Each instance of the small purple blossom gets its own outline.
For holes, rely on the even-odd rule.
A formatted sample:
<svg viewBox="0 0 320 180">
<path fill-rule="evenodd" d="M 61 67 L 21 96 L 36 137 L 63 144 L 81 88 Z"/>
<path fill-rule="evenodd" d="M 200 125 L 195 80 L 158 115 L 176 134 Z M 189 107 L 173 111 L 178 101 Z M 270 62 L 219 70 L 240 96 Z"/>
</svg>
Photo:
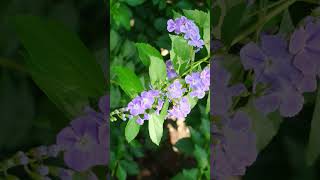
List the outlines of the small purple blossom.
<svg viewBox="0 0 320 180">
<path fill-rule="evenodd" d="M 181 87 L 183 86 L 182 85 L 179 80 L 175 80 L 167 89 L 168 93 L 167 96 L 168 94 L 169 99 L 174 99 L 182 97 L 184 92 L 186 92 L 186 89 Z"/>
<path fill-rule="evenodd" d="M 142 106 L 142 98 L 139 96 L 135 97 L 128 105 L 128 110 L 129 110 L 131 115 L 135 116 L 141 114 L 145 113 L 144 112 L 144 108 Z"/>
<path fill-rule="evenodd" d="M 184 35 L 183 34 L 184 39 L 188 40 L 188 44 L 197 48 L 197 51 L 201 49 L 203 47 L 204 43 L 205 42 L 201 39 L 198 26 L 191 20 L 190 20 L 183 16 L 181 16 L 181 17 L 174 20 L 170 19 L 167 22 L 167 30 L 170 32 L 175 32 L 175 34 L 179 34 L 183 33 Z"/>
<path fill-rule="evenodd" d="M 177 77 L 177 74 L 175 70 L 174 69 L 173 64 L 172 66 L 172 61 L 171 60 L 167 60 L 166 62 L 166 66 L 167 76 L 169 80 L 174 78 Z"/>
<path fill-rule="evenodd" d="M 21 151 L 19 151 L 16 156 L 18 163 L 22 165 L 25 165 L 29 163 L 29 159 L 25 153 Z"/>
<path fill-rule="evenodd" d="M 158 98 L 158 103 L 156 108 L 156 112 L 159 116 L 159 114 L 163 106 L 164 102 L 163 100 L 159 99 Z"/>
<path fill-rule="evenodd" d="M 200 99 L 201 99 L 205 96 L 205 92 L 209 90 L 210 84 L 210 71 L 209 67 L 207 67 L 201 72 L 195 72 L 190 75 L 187 75 L 185 79 L 186 82 L 189 86 L 191 90 L 190 95 L 192 97 L 196 97 Z"/>
<path fill-rule="evenodd" d="M 168 110 L 169 115 L 179 119 L 182 118 L 184 118 L 190 113 L 191 109 L 189 102 L 187 97 L 183 97 L 179 102 L 178 104 L 172 107 L 172 109 Z"/>
<path fill-rule="evenodd" d="M 232 97 L 235 96 L 239 95 L 242 93 L 247 91 L 246 87 L 242 84 L 238 84 L 231 86 L 229 86 L 229 81 L 231 76 L 229 72 L 223 68 L 220 64 L 220 60 L 214 60 L 212 63 L 211 68 L 212 76 L 213 84 L 212 82 L 211 94 L 212 94 L 210 102 L 211 110 L 211 114 L 215 116 L 220 115 L 220 116 L 224 116 L 228 111 L 232 104 Z"/>
<path fill-rule="evenodd" d="M 45 176 L 49 174 L 49 168 L 48 167 L 44 165 L 41 165 L 36 168 L 37 173 L 43 176 Z"/>
<path fill-rule="evenodd" d="M 58 177 L 62 180 L 72 180 L 73 178 L 74 171 L 62 168 L 59 168 L 58 173 Z"/>
<path fill-rule="evenodd" d="M 78 118 L 72 121 L 71 126 L 63 129 L 57 136 L 57 145 L 63 147 L 64 151 L 64 160 L 67 166 L 75 170 L 79 171 L 83 171 L 88 169 L 93 166 L 98 165 L 103 165 L 107 164 L 108 157 L 107 156 L 107 150 L 104 142 L 101 142 L 101 138 L 99 136 L 100 132 L 99 131 L 99 124 L 93 120 L 90 116 L 86 115 Z"/>
</svg>

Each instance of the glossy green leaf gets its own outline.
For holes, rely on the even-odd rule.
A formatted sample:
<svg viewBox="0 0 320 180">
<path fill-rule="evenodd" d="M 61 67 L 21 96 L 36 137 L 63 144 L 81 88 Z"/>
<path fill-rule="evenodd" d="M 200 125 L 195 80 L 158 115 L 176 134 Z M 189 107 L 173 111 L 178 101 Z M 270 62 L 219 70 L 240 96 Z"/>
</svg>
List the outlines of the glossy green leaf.
<svg viewBox="0 0 320 180">
<path fill-rule="evenodd" d="M 116 170 L 116 175 L 118 179 L 119 180 L 126 180 L 127 178 L 127 173 L 125 168 L 121 166 L 123 165 L 119 164 L 118 163 L 117 172 Z"/>
<path fill-rule="evenodd" d="M 159 51 L 150 45 L 145 43 L 136 43 L 136 47 L 137 47 L 139 53 L 139 57 L 142 62 L 145 66 L 149 66 L 150 65 L 151 57 L 155 57 L 161 59 L 163 59 Z"/>
<path fill-rule="evenodd" d="M 159 146 L 163 133 L 163 129 L 164 117 L 160 115 L 155 114 L 157 113 L 153 113 L 149 115 L 148 125 L 149 135 L 152 142 Z"/>
<path fill-rule="evenodd" d="M 140 80 L 134 72 L 130 69 L 126 67 L 117 66 L 113 66 L 115 67 L 112 67 L 112 71 L 115 75 L 117 78 L 117 82 L 120 86 L 123 91 L 130 97 L 133 98 L 137 96 L 138 94 L 139 93 L 143 91 L 144 89 L 140 81 Z"/>
<path fill-rule="evenodd" d="M 125 136 L 127 141 L 130 142 L 137 136 L 140 130 L 140 126 L 136 121 L 137 118 L 134 118 L 130 119 L 127 123 L 127 124 L 125 128 Z"/>
<path fill-rule="evenodd" d="M 157 83 L 164 82 L 166 79 L 166 65 L 163 60 L 161 57 L 161 59 L 157 57 L 151 56 L 150 59 L 149 73 L 151 84 L 153 87 L 157 87 Z"/>
<path fill-rule="evenodd" d="M 172 43 L 172 48 L 170 52 L 170 58 L 172 61 L 174 69 L 181 75 L 185 72 L 188 67 L 188 64 L 192 61 L 193 61 L 195 53 L 194 52 L 193 47 L 188 44 L 188 43 L 183 37 L 174 35 L 170 35 L 170 36 Z"/>
<path fill-rule="evenodd" d="M 97 63 L 94 56 L 83 44 L 73 32 L 71 32 L 62 25 L 56 22 L 33 16 L 18 16 L 11 19 L 12 22 L 16 30 L 17 34 L 28 53 L 26 57 L 27 65 L 33 79 L 36 83 L 58 107 L 64 111 L 68 115 L 72 117 L 79 114 L 92 98 L 96 99 L 104 94 L 106 89 L 106 84 L 101 67 Z"/>
</svg>

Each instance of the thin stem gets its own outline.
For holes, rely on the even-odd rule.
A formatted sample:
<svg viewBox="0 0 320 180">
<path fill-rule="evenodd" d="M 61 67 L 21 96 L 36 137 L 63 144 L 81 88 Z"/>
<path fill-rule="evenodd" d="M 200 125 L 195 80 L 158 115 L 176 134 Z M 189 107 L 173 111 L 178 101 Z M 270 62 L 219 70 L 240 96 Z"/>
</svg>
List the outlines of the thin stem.
<svg viewBox="0 0 320 180">
<path fill-rule="evenodd" d="M 234 45 L 246 37 L 254 32 L 255 32 L 256 29 L 259 29 L 264 25 L 270 20 L 277 15 L 294 3 L 298 0 L 288 0 L 284 2 L 280 5 L 274 9 L 268 14 L 260 21 L 259 21 L 250 27 L 246 30 L 241 33 L 235 38 L 231 44 L 232 47 Z"/>
</svg>

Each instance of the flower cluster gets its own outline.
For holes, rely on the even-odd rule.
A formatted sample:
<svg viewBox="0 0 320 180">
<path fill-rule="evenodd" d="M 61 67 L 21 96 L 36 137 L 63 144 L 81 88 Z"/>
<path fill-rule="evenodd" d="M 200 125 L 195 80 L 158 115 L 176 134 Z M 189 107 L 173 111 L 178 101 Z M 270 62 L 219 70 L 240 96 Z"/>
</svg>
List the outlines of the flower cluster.
<svg viewBox="0 0 320 180">
<path fill-rule="evenodd" d="M 204 43 L 205 42 L 201 39 L 199 29 L 195 23 L 191 20 L 190 20 L 183 16 L 182 16 L 179 18 L 174 19 L 176 20 L 170 19 L 167 21 L 167 30 L 170 32 L 175 32 L 175 34 L 182 34 L 184 35 L 184 39 L 188 40 L 188 44 L 195 47 L 199 50 L 203 47 Z"/>
<path fill-rule="evenodd" d="M 125 121 L 127 118 L 131 119 L 135 117 L 138 124 L 141 125 L 143 124 L 145 120 L 149 120 L 149 113 L 156 112 L 158 115 L 162 109 L 165 99 L 166 99 L 174 105 L 168 110 L 168 116 L 176 118 L 184 118 L 190 113 L 191 109 L 189 98 L 196 98 L 200 99 L 204 97 L 207 90 L 209 90 L 210 82 L 210 71 L 209 67 L 205 67 L 203 71 L 199 72 L 194 72 L 190 75 L 188 75 L 183 79 L 174 79 L 172 83 L 168 85 L 168 87 L 160 91 L 156 90 L 143 91 L 140 95 L 136 97 L 130 102 L 129 102 L 127 107 L 124 111 L 129 112 L 129 115 L 126 115 L 125 112 L 121 115 Z M 170 80 L 177 77 L 177 74 L 172 66 L 172 63 L 169 59 L 166 63 L 167 72 L 167 76 L 168 80 Z"/>
<path fill-rule="evenodd" d="M 221 180 L 233 176 L 243 175 L 247 166 L 249 166 L 255 161 L 257 154 L 255 139 L 255 135 L 251 130 L 250 120 L 246 113 L 239 111 L 233 113 L 229 113 L 229 110 L 232 104 L 232 97 L 237 96 L 246 91 L 244 84 L 237 84 L 229 87 L 229 81 L 231 77 L 229 72 L 228 72 L 222 67 L 220 63 L 222 59 L 215 59 L 212 63 L 211 69 L 213 77 L 213 82 L 211 90 L 212 97 L 211 104 L 211 113 L 213 117 L 218 118 L 212 125 L 211 131 L 214 143 L 211 148 L 212 153 L 211 160 L 211 174 L 215 180 Z"/>
<path fill-rule="evenodd" d="M 158 113 L 162 107 L 163 102 L 160 98 L 160 91 L 156 90 L 150 90 L 148 91 L 144 91 L 140 94 L 141 95 L 136 97 L 128 104 L 127 109 L 130 113 L 130 117 L 128 118 L 136 117 L 138 117 L 137 118 L 136 122 L 141 125 L 143 124 L 145 120 L 149 120 L 149 116 L 147 110 L 151 109 L 156 101 L 157 99 L 158 103 L 157 109 Z M 141 114 L 142 116 L 142 117 L 140 116 Z"/>
</svg>

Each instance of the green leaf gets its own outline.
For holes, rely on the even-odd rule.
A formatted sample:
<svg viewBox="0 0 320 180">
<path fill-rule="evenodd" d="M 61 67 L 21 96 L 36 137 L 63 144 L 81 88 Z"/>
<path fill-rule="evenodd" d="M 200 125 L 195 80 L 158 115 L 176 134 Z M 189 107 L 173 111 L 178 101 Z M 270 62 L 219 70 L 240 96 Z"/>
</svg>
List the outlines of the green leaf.
<svg viewBox="0 0 320 180">
<path fill-rule="evenodd" d="M 69 117 L 73 117 L 81 112 L 86 105 L 88 105 L 89 99 L 96 99 L 104 94 L 106 89 L 106 84 L 101 67 L 97 63 L 94 56 L 83 44 L 74 33 L 71 32 L 62 25 L 56 22 L 43 19 L 39 17 L 31 16 L 17 16 L 11 19 L 18 35 L 29 56 L 26 56 L 27 65 L 33 79 L 36 83 L 57 106 L 66 113 Z"/>
<path fill-rule="evenodd" d="M 309 136 L 309 140 L 307 148 L 307 152 L 306 157 L 307 161 L 307 165 L 311 166 L 319 157 L 320 153 L 320 140 L 319 142 L 320 133 L 319 128 L 320 130 L 320 88 L 318 88 L 317 97 L 315 108 L 313 114 L 312 122 L 311 124 L 311 128 Z"/>
<path fill-rule="evenodd" d="M 115 3 L 111 8 L 111 14 L 117 26 L 123 26 L 126 30 L 130 30 L 130 20 L 132 16 L 132 12 L 131 11 L 125 4 L 121 3 Z"/>
<path fill-rule="evenodd" d="M 250 101 L 243 109 L 249 116 L 252 122 L 253 131 L 254 131 L 256 135 L 256 139 L 257 149 L 260 151 L 264 149 L 270 142 L 272 139 L 277 133 L 283 120 L 282 119 L 279 113 L 277 112 L 272 113 L 267 116 L 264 116 L 260 111 L 256 110 L 252 102 Z"/>
<path fill-rule="evenodd" d="M 125 169 L 123 169 L 125 168 L 120 165 L 122 164 L 118 164 L 117 171 L 116 170 L 116 175 L 119 180 L 126 180 L 127 178 L 127 173 Z"/>
<path fill-rule="evenodd" d="M 158 87 L 157 84 L 158 83 L 164 82 L 166 79 L 166 65 L 163 60 L 161 57 L 161 59 L 157 57 L 151 56 L 150 59 L 149 73 L 151 84 L 154 87 Z"/>
<path fill-rule="evenodd" d="M 183 37 L 174 35 L 170 35 L 171 41 L 172 41 L 172 45 L 170 53 L 170 58 L 172 61 L 174 69 L 181 75 L 182 74 L 186 71 L 190 62 L 193 61 L 194 57 L 195 54 L 192 46 L 188 45 L 188 43 Z"/>
<path fill-rule="evenodd" d="M 115 74 L 117 78 L 117 82 L 120 86 L 123 91 L 130 97 L 133 98 L 137 96 L 138 94 L 139 93 L 143 91 L 144 89 L 140 81 L 140 80 L 133 71 L 126 67 L 117 66 L 113 66 L 112 69 L 113 74 Z"/>
<path fill-rule="evenodd" d="M 191 109 L 193 109 L 197 103 L 198 101 L 199 100 L 195 97 L 191 97 L 189 93 L 188 95 L 185 96 L 188 98 L 188 99 Z"/>
<path fill-rule="evenodd" d="M 152 142 L 159 146 L 163 133 L 163 128 L 164 118 L 161 117 L 161 116 L 154 113 L 148 116 L 150 116 L 150 117 L 148 121 L 148 125 L 149 135 Z"/>
<path fill-rule="evenodd" d="M 207 115 L 210 111 L 210 91 L 208 94 L 206 106 L 205 113 L 207 113 Z"/>
<path fill-rule="evenodd" d="M 188 19 L 192 19 L 200 28 L 204 28 L 207 23 L 210 24 L 210 17 L 209 13 L 203 12 L 205 11 L 193 10 L 183 10 L 184 14 Z"/>
<path fill-rule="evenodd" d="M 145 2 L 145 0 L 121 0 L 124 1 L 131 6 L 136 6 L 141 4 Z"/>
<path fill-rule="evenodd" d="M 129 58 L 133 57 L 136 53 L 136 49 L 133 42 L 128 40 L 126 40 L 121 46 L 122 52 L 121 50 L 121 55 L 126 58 L 128 59 Z"/>
<path fill-rule="evenodd" d="M 179 140 L 175 145 L 175 147 L 177 147 L 179 151 L 188 155 L 192 155 L 192 154 L 194 151 L 194 143 L 193 143 L 191 138 L 183 138 Z"/>
<path fill-rule="evenodd" d="M 209 166 L 208 153 L 202 148 L 198 145 L 196 143 L 195 147 L 194 154 L 196 161 L 197 159 L 198 165 L 201 169 L 203 169 Z"/>
<path fill-rule="evenodd" d="M 156 57 L 160 59 L 163 59 L 159 51 L 150 45 L 145 43 L 136 43 L 136 47 L 137 47 L 139 53 L 139 57 L 144 65 L 147 66 L 149 66 L 150 65 L 151 57 Z"/>
<path fill-rule="evenodd" d="M 172 178 L 172 180 L 193 180 L 198 179 L 198 176 L 199 170 L 195 168 L 191 169 L 182 169 L 184 170 Z"/>
<path fill-rule="evenodd" d="M 241 3 L 234 6 L 228 10 L 226 15 L 222 24 L 221 31 L 221 39 L 225 45 L 230 45 L 232 41 L 239 31 L 242 18 L 246 9 L 246 3 L 244 2 L 245 3 Z"/>
<path fill-rule="evenodd" d="M 130 142 L 138 135 L 140 128 L 140 126 L 137 122 L 136 124 L 136 119 L 138 118 L 133 118 L 129 120 L 125 128 L 125 136 L 127 141 Z"/>
<path fill-rule="evenodd" d="M 131 161 L 126 160 L 122 160 L 121 162 L 120 160 L 120 164 L 126 169 L 127 173 L 127 174 L 131 175 L 135 175 L 139 174 L 139 169 L 138 165 L 135 161 L 129 160 Z"/>
<path fill-rule="evenodd" d="M 283 13 L 283 15 L 280 26 L 279 33 L 284 35 L 288 35 L 289 33 L 293 32 L 293 31 L 295 28 L 292 21 L 290 14 L 290 13 L 287 8 L 287 10 Z"/>
</svg>

